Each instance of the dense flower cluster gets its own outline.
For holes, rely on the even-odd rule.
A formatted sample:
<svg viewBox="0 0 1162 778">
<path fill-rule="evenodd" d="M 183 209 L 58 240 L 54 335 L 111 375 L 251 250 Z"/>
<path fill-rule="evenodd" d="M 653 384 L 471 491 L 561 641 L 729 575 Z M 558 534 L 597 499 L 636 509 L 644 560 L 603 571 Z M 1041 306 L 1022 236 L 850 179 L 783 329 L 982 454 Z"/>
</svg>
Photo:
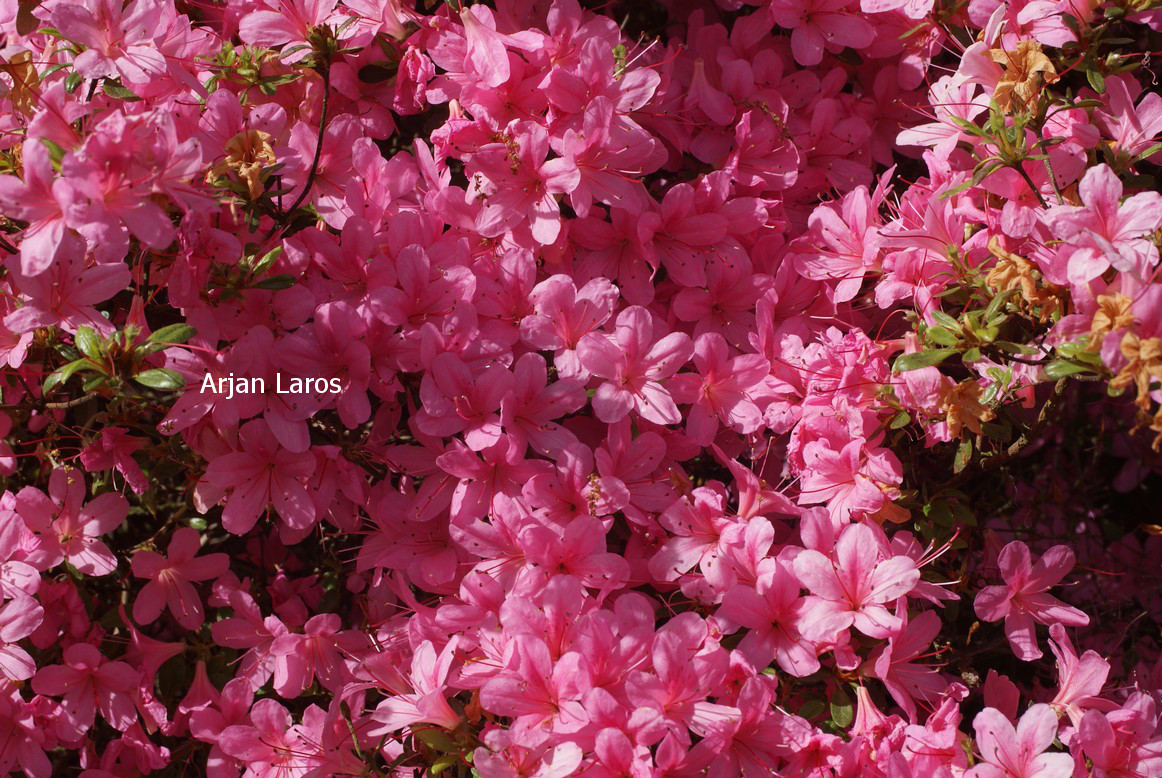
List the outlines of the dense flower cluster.
<svg viewBox="0 0 1162 778">
<path fill-rule="evenodd" d="M 1124 778 L 1162 775 L 1162 520 L 1157 515 L 1162 469 L 1162 200 L 1151 177 L 1162 160 L 1162 100 L 1149 59 L 1162 27 L 1156 0 L 672 0 L 581 3 L 577 0 L 0 0 L 0 434 L 0 772 L 104 778 L 158 773 L 221 776 L 868 776 L 872 778 Z"/>
</svg>

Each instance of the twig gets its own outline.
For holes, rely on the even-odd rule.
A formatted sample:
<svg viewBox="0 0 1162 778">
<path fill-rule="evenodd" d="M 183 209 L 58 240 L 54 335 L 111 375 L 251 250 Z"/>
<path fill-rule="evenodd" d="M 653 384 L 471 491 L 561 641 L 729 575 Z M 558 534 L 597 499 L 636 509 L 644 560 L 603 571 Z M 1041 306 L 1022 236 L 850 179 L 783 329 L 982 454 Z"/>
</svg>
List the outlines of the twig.
<svg viewBox="0 0 1162 778">
<path fill-rule="evenodd" d="M 47 403 L 31 403 L 39 410 L 54 410 L 65 409 L 80 405 L 101 396 L 97 394 L 89 394 L 72 400 Z M 6 404 L 0 405 L 0 410 L 4 411 L 13 410 L 22 410 L 27 408 L 31 404 L 18 403 L 16 404 Z"/>
</svg>

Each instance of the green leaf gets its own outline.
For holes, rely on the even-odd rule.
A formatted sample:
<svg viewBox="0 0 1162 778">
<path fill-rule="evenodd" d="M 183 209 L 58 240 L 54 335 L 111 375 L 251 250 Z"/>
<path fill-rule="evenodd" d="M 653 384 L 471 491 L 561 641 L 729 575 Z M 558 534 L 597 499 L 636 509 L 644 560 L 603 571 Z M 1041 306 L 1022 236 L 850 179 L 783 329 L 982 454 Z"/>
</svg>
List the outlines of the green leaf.
<svg viewBox="0 0 1162 778">
<path fill-rule="evenodd" d="M 941 346 L 951 347 L 959 343 L 959 339 L 955 333 L 947 328 L 942 326 L 932 326 L 925 333 L 926 340 Z"/>
<path fill-rule="evenodd" d="M 826 705 L 822 700 L 816 699 L 812 699 L 805 702 L 800 708 L 796 714 L 809 721 L 814 719 L 823 714 L 826 709 Z"/>
<path fill-rule="evenodd" d="M 891 421 L 889 425 L 890 429 L 895 430 L 900 429 L 908 425 L 911 421 L 910 415 L 905 411 L 900 411 Z"/>
<path fill-rule="evenodd" d="M 458 761 L 458 755 L 454 754 L 447 754 L 435 760 L 434 760 L 428 769 L 428 774 L 432 776 L 438 776 L 442 774 L 446 771 L 455 766 Z"/>
<path fill-rule="evenodd" d="M 1072 375 L 1087 372 L 1091 369 L 1087 366 L 1064 360 L 1055 360 L 1050 362 L 1044 367 L 1045 376 L 1051 380 L 1058 380 Z"/>
<path fill-rule="evenodd" d="M 1162 143 L 1156 143 L 1134 157 L 1133 162 L 1135 164 L 1157 153 L 1162 150 Z"/>
<path fill-rule="evenodd" d="M 92 363 L 87 359 L 81 358 L 68 363 L 51 373 L 45 380 L 41 391 L 46 394 L 59 385 L 66 383 L 71 376 L 83 369 L 92 369 Z"/>
<path fill-rule="evenodd" d="M 255 275 L 260 275 L 270 268 L 277 260 L 284 250 L 281 244 L 265 254 L 255 262 L 252 271 Z"/>
<path fill-rule="evenodd" d="M 931 315 L 936 322 L 954 332 L 960 329 L 960 325 L 959 321 L 943 311 L 938 310 L 934 310 Z"/>
<path fill-rule="evenodd" d="M 281 290 L 289 288 L 296 283 L 296 278 L 288 274 L 280 274 L 260 281 L 252 286 L 251 288 L 271 290 Z"/>
<path fill-rule="evenodd" d="M 964 352 L 962 360 L 966 365 L 980 361 L 981 357 L 981 352 L 979 348 L 973 347 Z"/>
<path fill-rule="evenodd" d="M 845 729 L 851 725 L 854 719 L 854 707 L 852 702 L 845 690 L 841 687 L 837 687 L 831 697 L 830 704 L 831 721 L 840 729 Z"/>
<path fill-rule="evenodd" d="M 141 97 L 118 82 L 113 80 L 105 79 L 102 83 L 102 89 L 106 95 L 115 99 L 126 101 L 140 101 Z"/>
<path fill-rule="evenodd" d="M 87 326 L 80 326 L 77 331 L 74 338 L 75 344 L 80 352 L 85 356 L 95 361 L 101 360 L 102 356 L 102 345 L 101 340 L 94 330 Z"/>
<path fill-rule="evenodd" d="M 995 346 L 1006 353 L 1024 355 L 1034 355 L 1040 352 L 1035 347 L 1025 344 L 1021 344 L 1010 341 L 1000 340 L 994 342 Z"/>
<path fill-rule="evenodd" d="M 935 349 L 900 355 L 896 360 L 893 366 L 893 372 L 904 372 L 939 364 L 957 352 L 952 349 Z"/>
<path fill-rule="evenodd" d="M 143 385 L 157 390 L 179 390 L 185 387 L 184 380 L 180 374 L 170 369 L 150 369 L 133 376 L 134 380 Z"/>
<path fill-rule="evenodd" d="M 185 343 L 196 334 L 197 330 L 193 327 L 184 323 L 178 323 L 163 327 L 150 335 L 146 342 L 149 344 L 178 344 Z"/>
<path fill-rule="evenodd" d="M 1104 78 L 1100 72 L 1093 69 L 1086 71 L 1087 80 L 1089 84 L 1098 94 L 1105 94 L 1105 82 Z"/>
<path fill-rule="evenodd" d="M 964 470 L 970 462 L 973 451 L 973 446 L 971 438 L 966 438 L 960 443 L 954 459 L 953 471 L 958 474 Z"/>
<path fill-rule="evenodd" d="M 413 731 L 414 736 L 421 741 L 427 746 L 432 749 L 444 753 L 453 752 L 457 750 L 457 746 L 455 742 L 445 730 L 434 727 L 427 727 Z"/>
</svg>

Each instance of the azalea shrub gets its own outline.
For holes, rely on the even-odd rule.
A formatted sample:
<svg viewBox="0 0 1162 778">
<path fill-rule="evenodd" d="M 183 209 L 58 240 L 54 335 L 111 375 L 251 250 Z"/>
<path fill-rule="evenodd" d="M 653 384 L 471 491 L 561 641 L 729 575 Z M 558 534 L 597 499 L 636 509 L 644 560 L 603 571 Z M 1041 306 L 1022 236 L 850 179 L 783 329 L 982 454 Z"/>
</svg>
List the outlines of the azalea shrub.
<svg viewBox="0 0 1162 778">
<path fill-rule="evenodd" d="M 1162 47 L 1162 9 L 1157 0 L 33 0 L 2 0 L 0 17 L 0 772 L 39 778 L 155 775 L 272 778 L 340 776 L 819 776 L 890 778 L 1145 778 L 1162 775 L 1162 194 L 1162 99 L 1154 57 Z"/>
</svg>

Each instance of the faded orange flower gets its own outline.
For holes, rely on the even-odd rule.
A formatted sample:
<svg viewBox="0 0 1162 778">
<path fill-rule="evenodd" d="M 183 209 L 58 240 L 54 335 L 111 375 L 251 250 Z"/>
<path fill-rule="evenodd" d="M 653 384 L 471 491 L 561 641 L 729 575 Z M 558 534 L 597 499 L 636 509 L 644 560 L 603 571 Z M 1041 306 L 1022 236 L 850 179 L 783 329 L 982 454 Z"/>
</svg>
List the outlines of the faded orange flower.
<svg viewBox="0 0 1162 778">
<path fill-rule="evenodd" d="M 975 379 L 968 379 L 946 389 L 943 396 L 941 409 L 945 414 L 950 436 L 954 438 L 960 438 L 965 427 L 978 436 L 983 433 L 982 424 L 993 419 L 995 414 L 980 401 L 983 390 Z"/>
<path fill-rule="evenodd" d="M 1010 112 L 1014 109 L 1027 109 L 1031 107 L 1044 85 L 1056 81 L 1058 76 L 1053 64 L 1043 52 L 1040 44 L 1034 41 L 1023 40 L 1018 43 L 1016 50 L 991 49 L 987 55 L 995 62 L 1005 67 L 1005 72 L 994 91 L 993 99 L 1005 112 Z"/>
<path fill-rule="evenodd" d="M 263 170 L 276 164 L 277 158 L 269 141 L 271 136 L 267 133 L 257 130 L 249 130 L 238 133 L 225 144 L 226 158 L 213 167 L 212 174 L 223 175 L 232 172 L 246 183 L 250 200 L 256 199 L 262 194 L 264 187 L 261 177 Z"/>
</svg>

